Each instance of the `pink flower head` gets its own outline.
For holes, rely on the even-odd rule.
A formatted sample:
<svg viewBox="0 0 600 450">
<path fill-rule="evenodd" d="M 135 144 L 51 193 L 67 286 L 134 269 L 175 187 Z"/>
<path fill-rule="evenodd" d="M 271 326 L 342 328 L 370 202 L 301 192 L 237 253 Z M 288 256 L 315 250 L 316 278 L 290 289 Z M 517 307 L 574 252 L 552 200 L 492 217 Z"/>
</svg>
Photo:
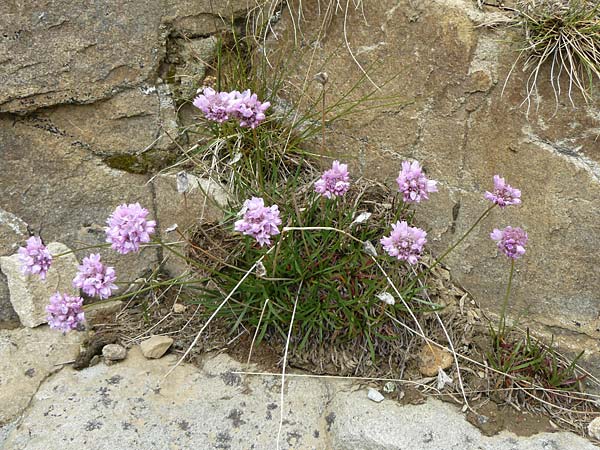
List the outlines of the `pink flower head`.
<svg viewBox="0 0 600 450">
<path fill-rule="evenodd" d="M 266 245 L 270 245 L 270 237 L 280 233 L 278 227 L 281 223 L 278 206 L 274 205 L 269 207 L 264 207 L 264 199 L 252 196 L 252 199 L 245 201 L 242 209 L 243 213 L 243 218 L 235 222 L 234 226 L 235 230 L 254 237 L 259 242 L 260 246 Z"/>
<path fill-rule="evenodd" d="M 202 94 L 201 94 L 196 97 L 193 102 L 193 105 L 202 111 L 206 119 L 220 123 L 227 121 L 230 118 L 232 111 L 234 96 L 232 93 L 222 92 L 217 92 L 213 89 L 209 87 L 205 87 Z"/>
<path fill-rule="evenodd" d="M 107 220 L 108 227 L 105 228 L 107 237 L 106 241 L 112 244 L 112 248 L 122 254 L 138 251 L 140 243 L 146 243 L 150 241 L 150 236 L 155 230 L 156 222 L 152 220 L 148 221 L 145 219 L 149 213 L 147 209 L 141 207 L 139 203 L 133 204 L 123 204 L 117 207 L 110 217 Z"/>
<path fill-rule="evenodd" d="M 329 199 L 344 195 L 348 190 L 350 186 L 349 179 L 349 175 L 346 164 L 340 164 L 337 160 L 332 163 L 332 168 L 324 172 L 320 179 L 315 182 L 315 191 L 325 197 Z"/>
<path fill-rule="evenodd" d="M 436 185 L 438 181 L 428 180 L 422 171 L 422 169 L 418 162 L 414 162 L 404 161 L 402 164 L 402 169 L 397 179 L 399 190 L 403 195 L 403 201 L 407 203 L 419 203 L 422 199 L 427 201 L 429 193 L 436 192 L 438 191 Z"/>
<path fill-rule="evenodd" d="M 80 297 L 72 297 L 66 294 L 55 293 L 50 299 L 50 304 L 45 308 L 48 315 L 47 319 L 48 323 L 51 328 L 60 330 L 64 333 L 77 329 L 86 321 L 82 307 L 84 300 Z"/>
<path fill-rule="evenodd" d="M 497 248 L 510 258 L 517 259 L 525 253 L 525 245 L 527 244 L 528 238 L 527 233 L 519 227 L 512 228 L 511 226 L 508 226 L 502 230 L 494 229 L 490 235 L 491 239 L 497 241 Z"/>
<path fill-rule="evenodd" d="M 241 93 L 237 91 L 233 91 L 230 95 L 233 97 L 233 101 L 231 109 L 231 115 L 237 118 L 241 127 L 256 128 L 266 117 L 265 112 L 270 106 L 270 102 L 262 102 L 257 99 L 257 94 L 253 94 L 249 89 Z"/>
<path fill-rule="evenodd" d="M 415 227 L 410 227 L 406 221 L 399 221 L 395 224 L 392 224 L 392 231 L 390 236 L 382 238 L 380 241 L 384 249 L 389 255 L 398 259 L 406 261 L 410 264 L 416 264 L 423 253 L 423 248 L 427 241 L 426 238 L 427 233 L 422 229 Z"/>
<path fill-rule="evenodd" d="M 40 237 L 32 236 L 26 242 L 26 247 L 21 247 L 18 249 L 19 259 L 22 265 L 22 272 L 25 274 L 38 274 L 42 280 L 45 280 L 47 272 L 52 262 L 52 257 L 46 246 L 41 241 Z"/>
<path fill-rule="evenodd" d="M 521 203 L 521 191 L 510 186 L 511 185 L 506 184 L 504 179 L 498 175 L 494 175 L 493 179 L 494 181 L 494 191 L 492 192 L 487 191 L 484 196 L 489 200 L 496 204 L 501 208 L 510 205 L 517 205 Z"/>
<path fill-rule="evenodd" d="M 114 267 L 106 267 L 101 263 L 99 254 L 91 254 L 90 256 L 83 259 L 83 263 L 78 267 L 78 271 L 73 281 L 73 286 L 77 288 L 82 289 L 85 294 L 91 297 L 96 296 L 102 299 L 107 299 L 112 295 L 112 291 L 118 289 L 114 282 L 116 278 Z"/>
</svg>

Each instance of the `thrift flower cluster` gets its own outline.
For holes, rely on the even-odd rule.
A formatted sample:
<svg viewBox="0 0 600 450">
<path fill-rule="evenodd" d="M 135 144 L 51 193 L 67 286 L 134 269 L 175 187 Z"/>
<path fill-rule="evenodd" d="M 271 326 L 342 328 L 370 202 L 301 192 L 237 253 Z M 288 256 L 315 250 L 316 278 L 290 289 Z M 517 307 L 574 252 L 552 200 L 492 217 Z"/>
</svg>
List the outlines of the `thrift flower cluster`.
<svg viewBox="0 0 600 450">
<path fill-rule="evenodd" d="M 66 294 L 55 293 L 50 299 L 50 304 L 45 308 L 48 315 L 48 323 L 51 328 L 58 329 L 64 333 L 76 329 L 85 322 L 84 312 L 82 308 L 83 300 L 81 297 L 73 297 Z"/>
<path fill-rule="evenodd" d="M 141 207 L 139 203 L 133 204 L 125 204 L 118 206 L 107 221 L 108 226 L 106 230 L 107 237 L 106 241 L 112 244 L 112 248 L 122 254 L 126 254 L 130 252 L 137 252 L 141 243 L 148 243 L 150 240 L 150 236 L 155 230 L 156 222 L 152 220 L 147 221 L 148 210 Z"/>
<path fill-rule="evenodd" d="M 266 208 L 263 198 L 253 197 L 249 200 L 246 200 L 243 206 L 243 218 L 235 222 L 234 229 L 246 235 L 254 237 L 261 246 L 271 244 L 270 240 L 271 236 L 276 235 L 280 233 L 278 226 L 282 223 L 279 214 L 279 210 L 277 204 Z"/>
<path fill-rule="evenodd" d="M 497 242 L 498 249 L 508 257 L 513 259 L 517 259 L 525 253 L 525 249 L 528 239 L 527 233 L 519 227 L 514 227 L 508 226 L 502 230 L 494 229 L 490 236 L 491 238 Z"/>
<path fill-rule="evenodd" d="M 501 208 L 503 208 L 509 205 L 517 205 L 521 203 L 521 190 L 513 188 L 510 185 L 506 184 L 504 179 L 498 175 L 493 176 L 494 184 L 494 191 L 492 192 L 487 191 L 485 194 L 485 198 L 496 204 Z"/>
<path fill-rule="evenodd" d="M 315 184 L 315 192 L 329 199 L 343 196 L 348 190 L 350 186 L 349 179 L 349 173 L 347 168 L 347 164 L 341 164 L 337 160 L 332 163 L 332 168 L 324 172 L 320 179 Z"/>
<path fill-rule="evenodd" d="M 392 224 L 392 231 L 390 236 L 380 239 L 384 249 L 390 256 L 395 257 L 399 260 L 407 261 L 409 264 L 413 265 L 417 263 L 423 252 L 427 234 L 425 231 L 419 228 L 408 226 L 407 221 L 398 221 L 396 224 Z"/>
<path fill-rule="evenodd" d="M 193 105 L 202 111 L 206 119 L 220 123 L 226 122 L 230 119 L 234 119 L 238 120 L 240 126 L 254 129 L 266 118 L 265 113 L 270 106 L 270 102 L 262 102 L 258 100 L 257 94 L 253 93 L 249 90 L 242 92 L 237 91 L 227 92 L 217 92 L 210 87 L 206 87 L 201 94 L 194 99 Z"/>
<path fill-rule="evenodd" d="M 42 242 L 41 237 L 33 236 L 26 241 L 26 247 L 21 247 L 18 251 L 19 257 L 22 267 L 23 274 L 38 274 L 42 280 L 45 280 L 47 272 L 52 262 L 52 257 L 46 246 Z"/>
<path fill-rule="evenodd" d="M 407 203 L 418 203 L 422 200 L 427 200 L 429 193 L 437 192 L 436 181 L 430 180 L 423 174 L 422 169 L 418 162 L 414 162 L 404 161 L 402 164 L 402 169 L 397 179 L 399 190 L 403 195 L 403 201 Z"/>
<path fill-rule="evenodd" d="M 78 272 L 73 282 L 73 286 L 81 289 L 87 295 L 91 297 L 97 296 L 101 299 L 105 299 L 109 298 L 117 287 L 114 283 L 116 279 L 115 271 L 113 267 L 106 267 L 101 263 L 99 254 L 91 254 L 90 256 L 83 259 L 83 263 L 78 268 Z"/>
</svg>

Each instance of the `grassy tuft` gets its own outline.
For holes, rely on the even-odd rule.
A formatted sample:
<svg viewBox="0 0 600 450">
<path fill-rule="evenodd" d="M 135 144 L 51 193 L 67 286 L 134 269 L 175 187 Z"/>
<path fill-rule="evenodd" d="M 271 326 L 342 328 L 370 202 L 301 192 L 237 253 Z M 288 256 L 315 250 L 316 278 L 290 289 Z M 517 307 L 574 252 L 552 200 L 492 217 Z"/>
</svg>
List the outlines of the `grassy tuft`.
<svg viewBox="0 0 600 450">
<path fill-rule="evenodd" d="M 386 313 L 390 313 L 397 319 L 406 320 L 405 315 L 408 311 L 398 298 L 395 305 L 388 305 L 376 296 L 389 290 L 387 282 L 369 255 L 363 251 L 362 241 L 370 241 L 376 245 L 380 237 L 387 233 L 387 224 L 396 220 L 411 220 L 413 214 L 405 208 L 382 208 L 376 204 L 383 195 L 382 189 L 362 183 L 341 199 L 327 201 L 291 182 L 288 189 L 279 193 L 273 200 L 282 208 L 281 216 L 290 220 L 283 225 L 290 227 L 305 227 L 317 225 L 322 228 L 335 228 L 348 234 L 329 229 L 286 231 L 262 261 L 264 270 L 249 276 L 219 315 L 230 326 L 233 336 L 243 329 L 258 330 L 257 343 L 267 336 L 277 335 L 285 340 L 291 320 L 293 305 L 298 295 L 298 302 L 292 335 L 293 351 L 303 351 L 307 345 L 341 344 L 360 339 L 375 360 L 375 347 L 382 341 L 394 340 L 400 331 Z M 199 297 L 207 315 L 213 314 L 226 293 L 233 291 L 242 274 L 266 253 L 248 238 L 240 237 L 229 253 L 229 267 L 216 267 L 212 275 L 212 281 Z M 414 303 L 421 289 L 413 287 L 408 281 L 413 275 L 407 270 L 399 270 L 398 262 L 390 261 L 388 269 L 404 300 L 412 305 L 413 311 L 431 311 L 435 306 L 429 303 Z M 361 212 L 370 212 L 374 215 L 366 223 L 352 223 Z"/>
<path fill-rule="evenodd" d="M 594 81 L 600 81 L 600 3 L 594 0 L 522 0 L 517 4 L 518 21 L 524 30 L 526 41 L 517 61 L 523 61 L 523 70 L 529 73 L 527 84 L 527 95 L 526 102 L 530 105 L 532 95 L 536 95 L 541 68 L 550 63 L 550 79 L 557 103 L 561 95 L 561 78 L 566 77 L 568 85 L 567 95 L 572 105 L 576 106 L 572 94 L 574 90 L 578 90 L 587 102 L 591 97 Z"/>
<path fill-rule="evenodd" d="M 568 391 L 581 390 L 581 384 L 586 377 L 578 372 L 577 363 L 583 354 L 582 352 L 570 362 L 567 362 L 557 354 L 553 347 L 553 343 L 545 345 L 530 336 L 528 329 L 524 336 L 519 333 L 505 333 L 499 334 L 490 326 L 490 333 L 492 340 L 492 349 L 487 356 L 490 366 L 505 375 L 501 380 L 504 387 L 511 387 L 515 385 L 522 387 L 539 386 L 544 389 Z"/>
</svg>

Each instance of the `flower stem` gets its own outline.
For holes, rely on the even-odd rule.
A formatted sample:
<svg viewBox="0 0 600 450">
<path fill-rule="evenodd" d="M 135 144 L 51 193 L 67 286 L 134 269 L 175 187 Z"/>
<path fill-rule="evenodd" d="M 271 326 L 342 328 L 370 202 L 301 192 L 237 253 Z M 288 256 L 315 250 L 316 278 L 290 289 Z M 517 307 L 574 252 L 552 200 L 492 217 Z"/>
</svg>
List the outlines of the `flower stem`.
<svg viewBox="0 0 600 450">
<path fill-rule="evenodd" d="M 487 208 L 482 214 L 475 222 L 465 233 L 462 237 L 448 248 L 442 255 L 437 258 L 427 270 L 421 273 L 429 272 L 441 262 L 441 261 L 463 241 L 490 212 L 496 205 L 495 203 Z"/>
<path fill-rule="evenodd" d="M 102 244 L 98 244 L 90 246 L 83 247 L 67 251 L 59 254 L 53 255 L 51 256 L 54 258 L 62 257 L 63 256 L 77 252 L 90 249 L 99 248 L 103 248 L 110 247 L 111 243 L 104 243 Z"/>
<path fill-rule="evenodd" d="M 321 149 L 321 153 L 324 154 L 326 145 L 325 144 L 325 113 L 326 109 L 325 88 L 325 84 L 323 84 L 322 87 L 322 109 L 321 126 L 322 136 Z"/>
<path fill-rule="evenodd" d="M 503 341 L 506 325 L 506 313 L 508 302 L 509 297 L 512 285 L 513 276 L 514 272 L 515 259 L 511 258 L 511 263 L 508 282 L 507 287 L 502 306 L 499 322 L 498 331 L 498 335 L 499 341 Z"/>
<path fill-rule="evenodd" d="M 262 166 L 262 162 L 264 158 L 264 154 L 259 152 L 260 147 L 260 143 L 257 132 L 256 128 L 252 128 L 256 154 L 259 156 L 256 159 L 257 172 L 256 174 L 259 184 L 260 188 L 264 190 L 264 180 Z"/>
</svg>

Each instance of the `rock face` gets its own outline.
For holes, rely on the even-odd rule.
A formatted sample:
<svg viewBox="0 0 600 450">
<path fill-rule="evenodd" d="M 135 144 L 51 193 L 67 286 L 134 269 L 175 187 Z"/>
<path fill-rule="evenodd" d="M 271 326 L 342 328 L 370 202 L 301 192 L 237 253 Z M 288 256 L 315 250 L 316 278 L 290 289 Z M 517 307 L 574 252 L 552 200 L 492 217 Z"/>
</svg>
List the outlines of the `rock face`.
<svg viewBox="0 0 600 450">
<path fill-rule="evenodd" d="M 154 184 L 148 184 L 150 173 L 174 163 L 178 125 L 174 95 L 191 95 L 204 75 L 204 64 L 210 63 L 216 46 L 215 32 L 229 29 L 253 4 L 244 0 L 213 1 L 209 0 L 148 0 L 142 7 L 136 2 L 104 0 L 87 9 L 75 0 L 29 1 L 22 2 L 1 2 L 0 9 L 0 151 L 2 213 L 0 217 L 0 256 L 13 253 L 22 237 L 13 233 L 3 210 L 28 224 L 30 233 L 42 234 L 45 240 L 62 242 L 73 248 L 104 243 L 104 226 L 108 216 L 118 204 L 140 202 L 155 218 L 162 199 L 155 199 Z M 120 256 L 109 250 L 100 250 L 104 262 L 115 267 L 119 281 L 133 281 L 157 265 L 162 251 L 150 247 L 139 254 Z M 0 305 L 6 305 L 8 296 L 4 275 L 0 274 Z M 9 316 L 8 306 L 0 306 L 0 321 Z M 168 219 L 178 223 L 178 215 Z"/>
<path fill-rule="evenodd" d="M 227 27 L 233 20 L 245 12 L 247 5 L 245 0 L 207 1 L 152 0 L 145 2 L 143 8 L 135 2 L 124 2 L 117 0 L 104 0 L 93 8 L 81 8 L 81 4 L 72 0 L 48 1 L 29 1 L 24 2 L 4 2 L 0 11 L 0 28 L 3 32 L 0 48 L 0 61 L 4 69 L 0 72 L 0 84 L 4 87 L 0 96 L 0 112 L 24 112 L 58 104 L 71 103 L 89 103 L 112 96 L 117 92 L 133 88 L 155 77 L 165 53 L 165 40 L 173 28 L 188 36 L 207 34 Z"/>
<path fill-rule="evenodd" d="M 14 420 L 27 406 L 40 385 L 48 376 L 61 368 L 60 363 L 68 362 L 77 356 L 82 335 L 78 333 L 70 333 L 64 336 L 55 330 L 43 326 L 34 329 L 26 328 L 15 330 L 0 330 L 0 402 L 2 406 L 0 410 L 0 426 Z"/>
<path fill-rule="evenodd" d="M 20 246 L 24 245 L 28 237 L 27 224 L 14 215 L 0 208 L 0 256 L 7 256 L 16 252 Z M 10 302 L 10 293 L 8 289 L 6 276 L 0 271 L 0 327 L 15 326 L 18 322 L 18 317 Z"/>
<path fill-rule="evenodd" d="M 159 360 L 146 360 L 135 346 L 124 361 L 110 366 L 99 364 L 81 371 L 66 367 L 41 385 L 21 419 L 0 431 L 0 447 L 11 450 L 80 449 L 93 442 L 105 448 L 128 448 L 132 450 L 155 448 L 246 449 L 266 450 L 276 448 L 281 409 L 280 396 L 280 377 L 255 377 L 236 374 L 243 366 L 223 354 L 207 358 L 201 370 L 184 363 L 164 378 L 177 359 L 173 354 Z M 432 400 L 422 405 L 401 405 L 394 401 L 375 403 L 367 398 L 364 389 L 355 390 L 349 382 L 289 376 L 286 383 L 283 423 L 280 440 L 280 449 L 321 449 L 344 450 L 364 449 L 421 450 L 455 449 L 466 450 L 536 450 L 543 449 L 566 450 L 592 450 L 596 447 L 582 438 L 568 433 L 546 433 L 521 438 L 505 431 L 493 437 L 485 437 L 463 417 L 453 405 Z M 13 392 L 0 383 L 0 399 L 11 403 Z M 22 401 L 29 402 L 31 395 L 23 395 Z M 7 363 L 1 358 L 0 365 Z"/>
<path fill-rule="evenodd" d="M 332 443 L 330 448 L 349 450 L 436 450 L 440 449 L 473 450 L 509 450 L 572 449 L 591 450 L 598 448 L 584 439 L 564 433 L 543 433 L 525 438 L 518 438 L 510 433 L 504 432 L 492 437 L 482 436 L 479 431 L 461 417 L 454 406 L 430 399 L 426 404 L 415 406 L 402 406 L 395 402 L 384 402 L 376 406 L 359 391 L 333 397 L 331 404 L 331 410 L 336 412 L 336 419 L 331 428 Z"/>
<path fill-rule="evenodd" d="M 539 93 L 527 115 L 527 104 L 522 105 L 528 75 L 515 68 L 502 95 L 503 86 L 518 52 L 509 42 L 521 39 L 520 31 L 501 26 L 493 28 L 476 26 L 503 17 L 499 9 L 489 7 L 482 13 L 471 0 L 384 0 L 380 2 L 363 2 L 364 16 L 351 7 L 346 19 L 343 13 L 333 17 L 324 38 L 317 39 L 318 11 L 307 6 L 301 23 L 306 51 L 296 51 L 304 62 L 298 72 L 287 75 L 300 86 L 310 59 L 314 73 L 324 70 L 329 73 L 328 97 L 332 103 L 340 99 L 363 74 L 346 48 L 345 36 L 356 60 L 366 69 L 374 83 L 383 88 L 380 92 L 367 80 L 355 90 L 356 98 L 373 91 L 387 99 L 372 103 L 365 111 L 332 124 L 328 130 L 328 149 L 332 155 L 350 163 L 354 177 L 364 175 L 394 186 L 403 159 L 420 160 L 430 177 L 439 181 L 439 192 L 415 208 L 417 220 L 428 230 L 429 247 L 438 254 L 454 242 L 472 225 L 488 205 L 482 194 L 492 188 L 492 175 L 502 174 L 510 184 L 523 190 L 523 206 L 495 211 L 446 261 L 455 277 L 487 310 L 498 313 L 507 281 L 509 264 L 499 255 L 488 235 L 494 227 L 522 226 L 530 238 L 526 256 L 517 262 L 509 313 L 539 332 L 546 326 L 556 334 L 563 334 L 562 343 L 575 348 L 595 348 L 600 334 L 600 282 L 596 269 L 600 262 L 600 150 L 600 96 L 587 104 L 574 92 L 575 109 L 567 98 L 568 86 L 564 86 L 557 106 L 549 81 L 549 68 L 544 68 L 539 83 Z M 292 22 L 286 13 L 275 30 L 280 39 L 272 44 L 273 56 L 293 41 Z M 309 94 L 317 98 L 321 88 L 316 81 L 309 86 Z M 597 351 L 586 353 L 600 367 Z"/>
<path fill-rule="evenodd" d="M 223 209 L 227 204 L 229 198 L 227 194 L 219 184 L 213 181 L 180 172 L 180 174 L 168 175 L 160 175 L 154 178 L 153 184 L 155 193 L 157 217 L 161 232 L 165 238 L 165 242 L 180 242 L 180 244 L 171 246 L 181 254 L 185 254 L 185 244 L 182 240 L 180 234 L 188 235 L 189 230 L 200 223 L 222 220 L 223 214 Z M 164 251 L 164 269 L 175 277 L 188 269 L 187 261 L 168 251 Z M 183 176 L 187 181 L 179 182 L 179 187 L 186 187 L 185 192 L 178 192 L 178 180 Z M 177 224 L 177 232 L 168 230 Z"/>
<path fill-rule="evenodd" d="M 45 309 L 49 302 L 50 297 L 57 292 L 75 295 L 79 291 L 72 286 L 72 281 L 77 272 L 78 262 L 72 253 L 54 259 L 45 280 L 41 280 L 37 275 L 23 275 L 18 254 L 7 257 L 0 257 L 0 267 L 7 278 L 11 303 L 20 320 L 21 324 L 27 327 L 35 327 L 46 322 L 47 313 Z M 51 255 L 58 255 L 70 251 L 68 247 L 60 243 L 52 242 L 47 245 Z"/>
</svg>

